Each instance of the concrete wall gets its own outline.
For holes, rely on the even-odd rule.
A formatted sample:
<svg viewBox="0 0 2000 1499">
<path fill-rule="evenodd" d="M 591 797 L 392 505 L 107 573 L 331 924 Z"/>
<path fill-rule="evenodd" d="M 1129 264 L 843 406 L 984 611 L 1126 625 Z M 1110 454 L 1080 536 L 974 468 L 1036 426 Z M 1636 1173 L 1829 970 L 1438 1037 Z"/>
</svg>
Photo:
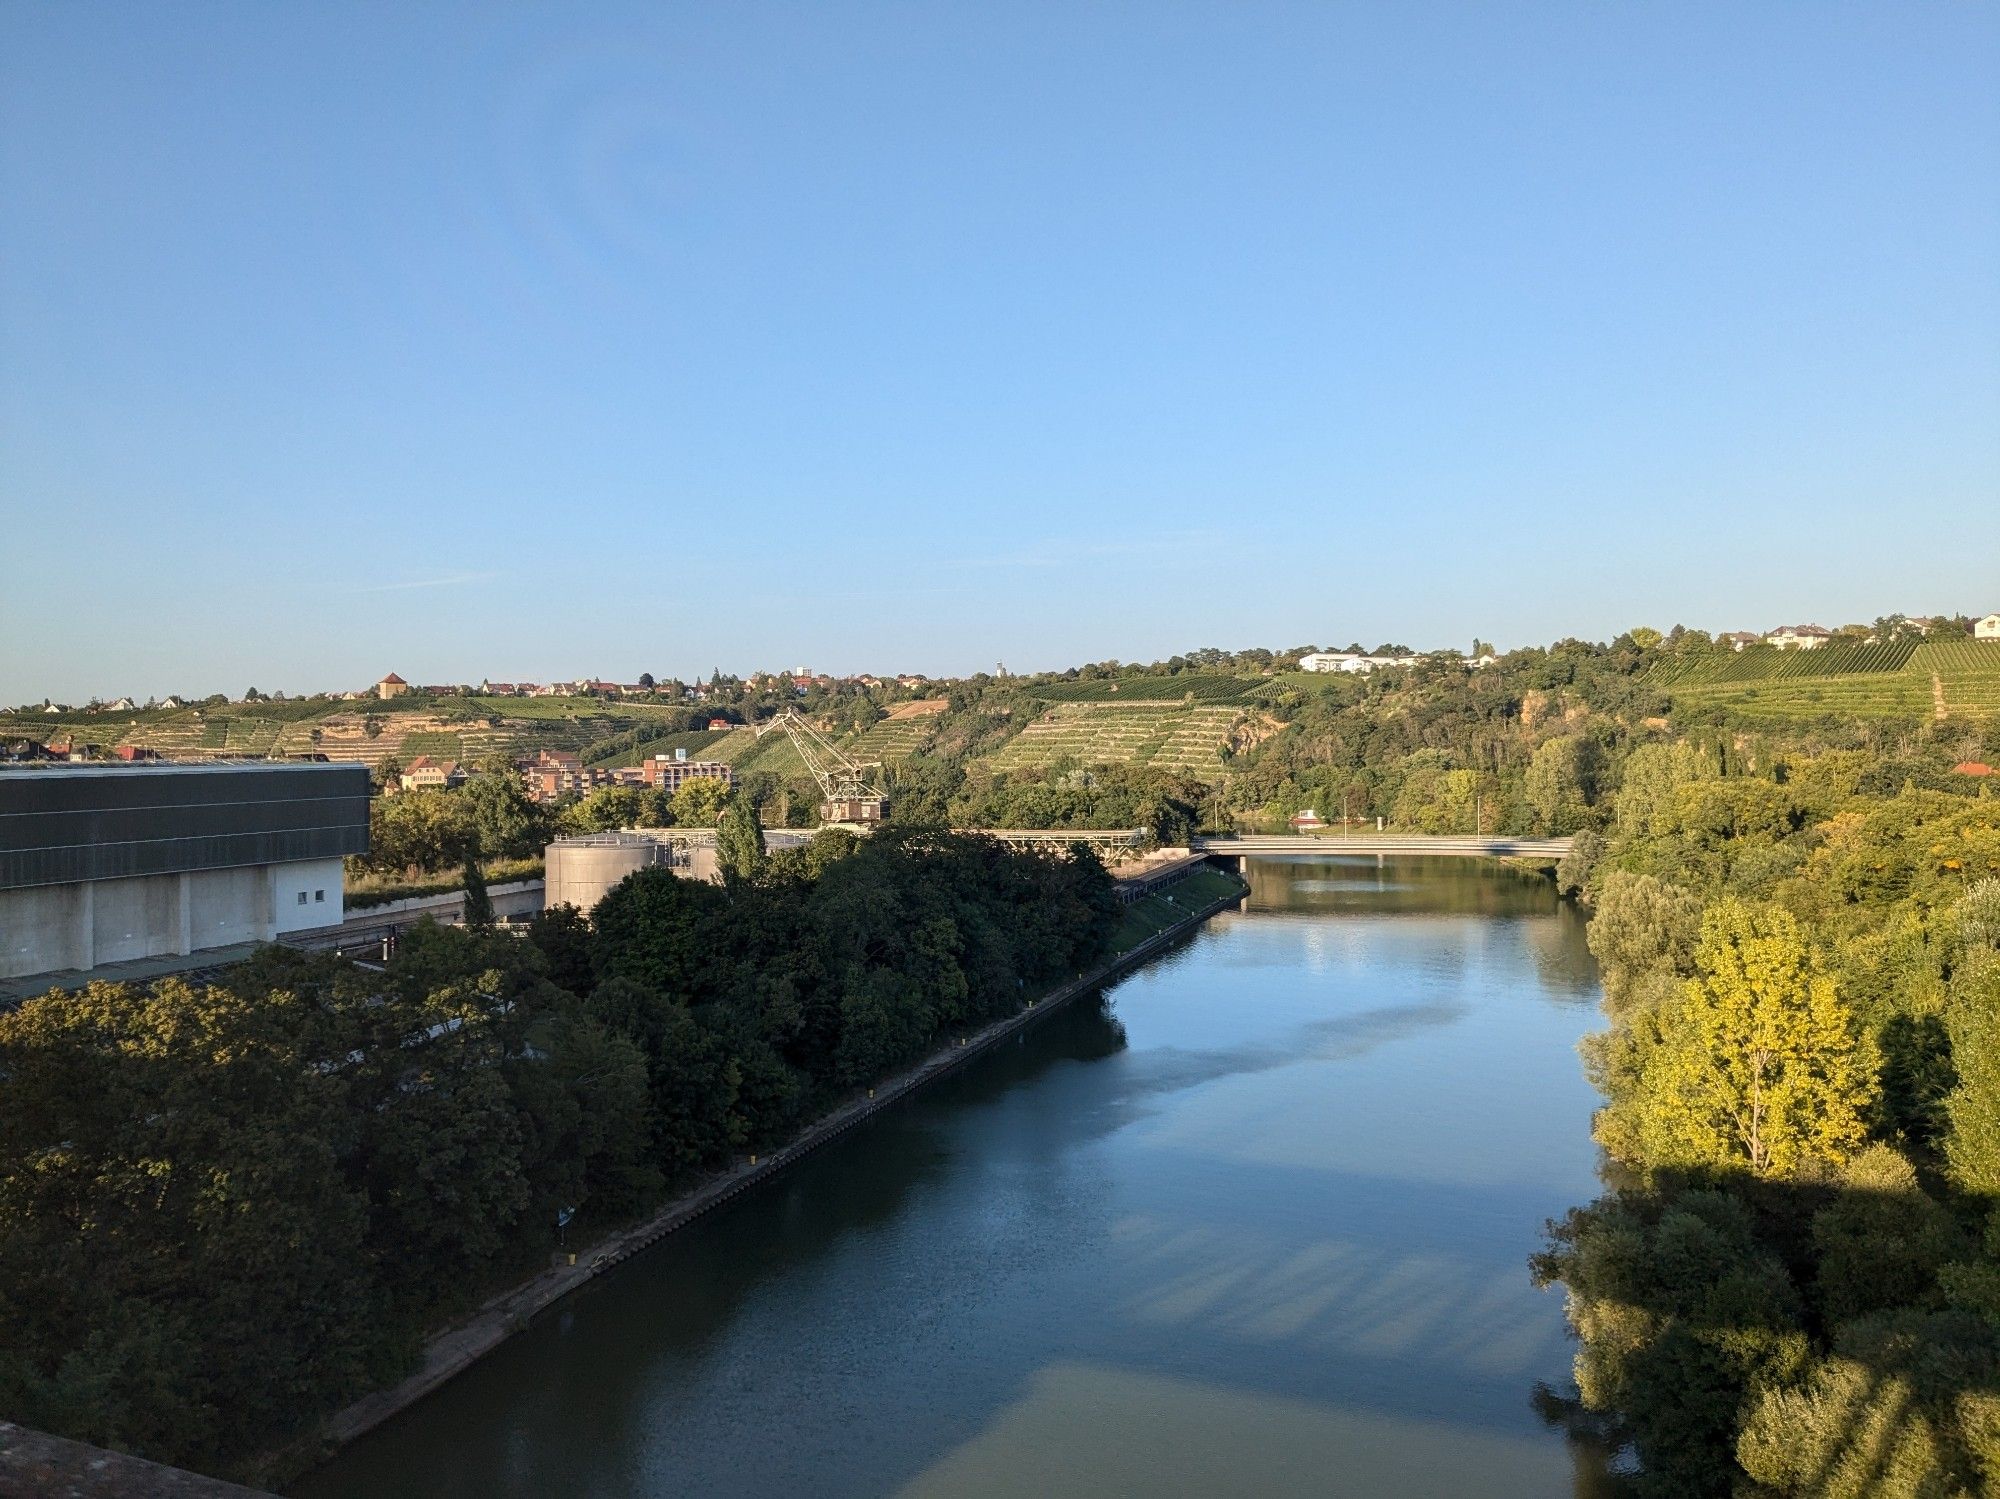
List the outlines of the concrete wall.
<svg viewBox="0 0 2000 1499">
<path fill-rule="evenodd" d="M 159 875 L 93 882 L 92 965 L 124 961 L 179 951 L 182 937 L 180 907 L 182 892 L 180 875 Z"/>
<path fill-rule="evenodd" d="M 343 882 L 344 866 L 339 858 L 301 861 L 271 866 L 273 921 L 277 933 L 337 925 L 344 921 Z"/>
<path fill-rule="evenodd" d="M 188 951 L 268 939 L 272 934 L 270 876 L 265 867 L 256 867 L 202 872 L 188 876 L 190 888 Z M 165 953 L 184 950 L 170 946 L 159 949 Z"/>
<path fill-rule="evenodd" d="M 8 978 L 268 940 L 280 932 L 340 924 L 344 914 L 341 860 L 333 858 L 0 890 L 0 977 Z"/>
<path fill-rule="evenodd" d="M 0 892 L 0 978 L 89 965 L 88 938 L 90 923 L 82 909 L 89 888 L 81 885 L 57 885 Z"/>
</svg>

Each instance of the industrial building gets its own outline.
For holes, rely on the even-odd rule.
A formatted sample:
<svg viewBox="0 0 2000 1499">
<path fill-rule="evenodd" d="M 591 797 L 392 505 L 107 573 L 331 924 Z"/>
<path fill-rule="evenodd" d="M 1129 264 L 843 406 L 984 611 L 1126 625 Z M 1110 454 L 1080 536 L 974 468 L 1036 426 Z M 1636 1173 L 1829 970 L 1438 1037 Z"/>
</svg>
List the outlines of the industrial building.
<svg viewBox="0 0 2000 1499">
<path fill-rule="evenodd" d="M 0 979 L 271 940 L 283 933 L 338 924 L 344 919 L 343 857 L 369 849 L 369 777 L 365 765 L 261 762 L 0 768 Z"/>
<path fill-rule="evenodd" d="M 567 904 L 588 915 L 609 892 L 635 872 L 665 867 L 681 877 L 715 883 L 722 881 L 712 829 L 675 828 L 614 831 L 557 839 L 545 847 L 544 907 L 550 909 Z M 765 829 L 764 839 L 767 850 L 797 847 L 809 841 L 811 834 L 803 830 Z"/>
</svg>

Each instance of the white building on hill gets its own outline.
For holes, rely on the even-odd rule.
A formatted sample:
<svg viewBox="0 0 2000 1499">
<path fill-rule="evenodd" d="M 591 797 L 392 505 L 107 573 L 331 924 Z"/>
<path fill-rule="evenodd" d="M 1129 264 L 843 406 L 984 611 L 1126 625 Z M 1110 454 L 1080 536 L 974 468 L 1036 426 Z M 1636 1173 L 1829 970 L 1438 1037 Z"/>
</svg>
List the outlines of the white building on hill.
<svg viewBox="0 0 2000 1499">
<path fill-rule="evenodd" d="M 1313 652 L 1300 657 L 1299 670 L 1319 673 L 1340 672 L 1365 674 L 1387 666 L 1405 666 L 1413 664 L 1415 657 L 1370 656 L 1351 652 Z"/>
<path fill-rule="evenodd" d="M 1972 633 L 1976 639 L 2000 641 L 2000 613 L 1995 613 L 1975 621 Z"/>
<path fill-rule="evenodd" d="M 1764 642 L 1784 649 L 1815 649 L 1829 642 L 1833 632 L 1815 624 L 1780 627 L 1764 635 Z"/>
</svg>

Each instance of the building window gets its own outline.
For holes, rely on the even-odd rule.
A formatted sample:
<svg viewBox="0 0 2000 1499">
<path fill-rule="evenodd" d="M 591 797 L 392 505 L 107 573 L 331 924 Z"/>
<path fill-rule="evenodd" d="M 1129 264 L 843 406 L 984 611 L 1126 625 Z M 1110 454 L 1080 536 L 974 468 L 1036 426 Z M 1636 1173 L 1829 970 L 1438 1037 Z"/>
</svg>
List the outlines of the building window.
<svg viewBox="0 0 2000 1499">
<path fill-rule="evenodd" d="M 297 903 L 303 905 L 307 903 L 307 895 L 303 890 L 297 893 Z"/>
<path fill-rule="evenodd" d="M 315 903 L 324 903 L 325 893 L 323 889 L 314 891 L 314 897 Z"/>
</svg>

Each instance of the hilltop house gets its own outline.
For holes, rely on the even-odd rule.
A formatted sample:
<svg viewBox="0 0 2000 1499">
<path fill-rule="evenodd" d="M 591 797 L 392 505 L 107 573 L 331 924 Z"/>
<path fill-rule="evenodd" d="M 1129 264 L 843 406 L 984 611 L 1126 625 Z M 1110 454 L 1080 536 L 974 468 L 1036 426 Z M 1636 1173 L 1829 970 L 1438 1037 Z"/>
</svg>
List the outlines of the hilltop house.
<svg viewBox="0 0 2000 1499">
<path fill-rule="evenodd" d="M 1299 661 L 1299 670 L 1316 673 L 1341 672 L 1353 674 L 1367 674 L 1383 667 L 1412 665 L 1415 657 L 1372 656 L 1350 652 L 1314 652 L 1302 656 Z"/>
<path fill-rule="evenodd" d="M 396 673 L 392 672 L 375 684 L 374 692 L 378 699 L 387 700 L 409 692 L 409 684 Z"/>
<path fill-rule="evenodd" d="M 1792 626 L 1779 627 L 1763 636 L 1765 642 L 1781 649 L 1815 649 L 1827 643 L 1832 638 L 1832 632 L 1815 624 L 1804 624 Z"/>
<path fill-rule="evenodd" d="M 1760 643 L 1763 638 L 1753 632 L 1743 631 L 1726 632 L 1718 638 L 1718 643 L 1725 645 L 1738 653 Z"/>
<path fill-rule="evenodd" d="M 1973 624 L 1973 634 L 1975 639 L 1986 640 L 2000 640 L 2000 612 L 1983 617 Z"/>
</svg>

